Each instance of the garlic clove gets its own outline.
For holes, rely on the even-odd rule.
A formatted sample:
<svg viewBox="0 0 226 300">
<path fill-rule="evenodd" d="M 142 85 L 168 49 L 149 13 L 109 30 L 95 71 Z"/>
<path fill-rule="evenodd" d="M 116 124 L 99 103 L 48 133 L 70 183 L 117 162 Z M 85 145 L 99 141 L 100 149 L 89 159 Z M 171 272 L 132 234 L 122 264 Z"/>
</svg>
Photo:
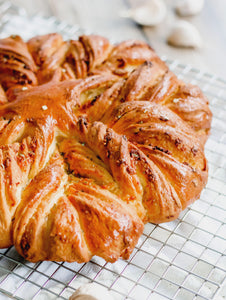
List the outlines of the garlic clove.
<svg viewBox="0 0 226 300">
<path fill-rule="evenodd" d="M 178 21 L 172 29 L 172 30 L 167 39 L 168 43 L 171 45 L 178 47 L 198 48 L 202 47 L 202 40 L 200 35 L 198 31 L 194 25 L 189 22 L 185 21 Z"/>
<path fill-rule="evenodd" d="M 104 300 L 108 299 L 109 300 L 113 300 L 113 298 L 110 294 L 107 289 L 102 286 L 98 284 L 93 283 L 89 283 L 81 286 L 74 292 L 72 296 L 70 296 L 69 300 Z"/>
<path fill-rule="evenodd" d="M 165 3 L 163 0 L 149 0 L 147 3 L 139 7 L 134 8 L 127 11 L 120 15 L 123 17 L 129 17 L 131 18 L 137 23 L 144 26 L 154 26 L 159 24 L 164 20 L 167 11 Z"/>
<path fill-rule="evenodd" d="M 195 15 L 199 13 L 200 13 L 203 8 L 204 4 L 204 0 L 181 0 L 176 7 L 176 11 L 179 15 L 183 17 Z"/>
</svg>

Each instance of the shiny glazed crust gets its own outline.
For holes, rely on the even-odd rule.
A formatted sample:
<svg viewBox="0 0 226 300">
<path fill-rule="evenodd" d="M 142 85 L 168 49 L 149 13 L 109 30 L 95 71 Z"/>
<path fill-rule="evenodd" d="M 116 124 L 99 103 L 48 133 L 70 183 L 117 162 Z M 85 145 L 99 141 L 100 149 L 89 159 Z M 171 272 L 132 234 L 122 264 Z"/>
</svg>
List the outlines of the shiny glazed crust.
<svg viewBox="0 0 226 300">
<path fill-rule="evenodd" d="M 170 221 L 178 217 L 181 211 L 198 198 L 207 181 L 207 164 L 204 154 L 204 145 L 208 135 L 212 116 L 207 100 L 198 87 L 182 82 L 170 71 L 166 65 L 145 42 L 131 40 L 112 46 L 105 37 L 92 35 L 65 42 L 58 33 L 33 38 L 26 43 L 18 36 L 13 36 L 0 40 L 0 234 L 0 248 L 14 245 L 19 253 L 30 261 L 49 260 L 87 262 L 96 254 L 113 263 L 120 257 L 126 260 L 133 250 L 143 230 L 144 223 L 149 222 L 157 223 Z"/>
</svg>

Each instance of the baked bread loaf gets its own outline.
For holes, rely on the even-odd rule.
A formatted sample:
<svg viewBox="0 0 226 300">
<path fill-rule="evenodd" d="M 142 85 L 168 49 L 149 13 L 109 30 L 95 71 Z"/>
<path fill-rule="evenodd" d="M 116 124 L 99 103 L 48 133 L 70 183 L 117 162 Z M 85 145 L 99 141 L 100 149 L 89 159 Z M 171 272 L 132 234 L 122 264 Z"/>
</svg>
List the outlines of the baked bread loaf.
<svg viewBox="0 0 226 300">
<path fill-rule="evenodd" d="M 119 258 L 128 259 L 142 233 L 145 222 L 161 223 L 175 219 L 183 209 L 198 198 L 207 181 L 207 163 L 204 154 L 204 145 L 210 129 L 211 115 L 207 100 L 198 87 L 183 82 L 176 77 L 156 54 L 150 46 L 140 41 L 126 41 L 114 46 L 106 38 L 94 35 L 82 36 L 77 40 L 64 41 L 58 33 L 31 38 L 26 44 L 18 35 L 0 40 L 0 227 L 0 248 L 14 245 L 19 253 L 30 261 L 49 260 L 87 262 L 95 255 L 101 256 L 107 261 L 113 262 Z"/>
</svg>

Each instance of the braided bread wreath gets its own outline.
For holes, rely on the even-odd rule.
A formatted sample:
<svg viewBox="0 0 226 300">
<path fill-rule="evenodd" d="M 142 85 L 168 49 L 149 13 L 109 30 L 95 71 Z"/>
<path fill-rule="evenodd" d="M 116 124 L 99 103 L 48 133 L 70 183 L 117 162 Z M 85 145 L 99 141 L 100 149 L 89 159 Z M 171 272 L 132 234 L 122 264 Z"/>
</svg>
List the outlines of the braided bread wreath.
<svg viewBox="0 0 226 300">
<path fill-rule="evenodd" d="M 18 252 L 28 260 L 33 262 L 44 260 L 88 262 L 94 254 L 102 257 L 107 261 L 114 262 L 120 257 L 126 260 L 133 250 L 146 222 L 160 223 L 175 219 L 184 208 L 198 198 L 207 180 L 207 163 L 204 154 L 204 145 L 208 135 L 212 116 L 207 100 L 198 87 L 183 82 L 176 77 L 148 44 L 140 41 L 126 41 L 114 46 L 106 38 L 94 35 L 82 36 L 77 40 L 64 41 L 58 33 L 31 38 L 26 44 L 19 36 L 13 36 L 0 40 L 0 245 L 1 249 L 14 244 Z"/>
</svg>

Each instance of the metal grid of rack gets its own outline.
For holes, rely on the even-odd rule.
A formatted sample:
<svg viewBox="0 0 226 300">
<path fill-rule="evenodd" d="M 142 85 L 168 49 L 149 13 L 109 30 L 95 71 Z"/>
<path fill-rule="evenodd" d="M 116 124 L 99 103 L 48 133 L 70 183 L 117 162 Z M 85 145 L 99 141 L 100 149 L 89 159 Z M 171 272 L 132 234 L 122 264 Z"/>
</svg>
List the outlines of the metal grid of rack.
<svg viewBox="0 0 226 300">
<path fill-rule="evenodd" d="M 199 200 L 182 212 L 177 220 L 159 225 L 147 224 L 138 244 L 128 261 L 119 261 L 113 264 L 109 263 L 98 257 L 94 257 L 89 263 L 80 264 L 76 263 L 39 262 L 34 264 L 27 261 L 18 255 L 14 247 L 0 250 L 0 299 L 11 297 L 17 299 L 68 299 L 75 290 L 84 283 L 92 282 L 105 286 L 116 299 L 180 299 L 184 300 L 197 299 L 219 299 L 226 282 L 226 226 L 225 221 L 226 197 L 226 81 L 176 61 L 170 61 L 165 58 L 169 66 L 181 79 L 200 86 L 209 99 L 213 115 L 212 132 L 205 149 L 206 155 L 209 162 L 209 178 L 208 183 Z M 23 11 L 19 11 L 8 2 L 4 2 L 0 7 L 1 22 L 0 27 L 1 31 L 0 36 L 15 33 L 15 29 L 20 31 L 25 22 L 30 22 L 31 18 L 26 17 Z M 81 31 L 78 26 L 71 27 L 53 18 L 46 19 L 40 16 L 34 16 L 28 35 L 41 34 L 35 24 L 42 21 L 46 31 L 57 31 L 61 33 L 67 38 L 78 35 Z"/>
</svg>

